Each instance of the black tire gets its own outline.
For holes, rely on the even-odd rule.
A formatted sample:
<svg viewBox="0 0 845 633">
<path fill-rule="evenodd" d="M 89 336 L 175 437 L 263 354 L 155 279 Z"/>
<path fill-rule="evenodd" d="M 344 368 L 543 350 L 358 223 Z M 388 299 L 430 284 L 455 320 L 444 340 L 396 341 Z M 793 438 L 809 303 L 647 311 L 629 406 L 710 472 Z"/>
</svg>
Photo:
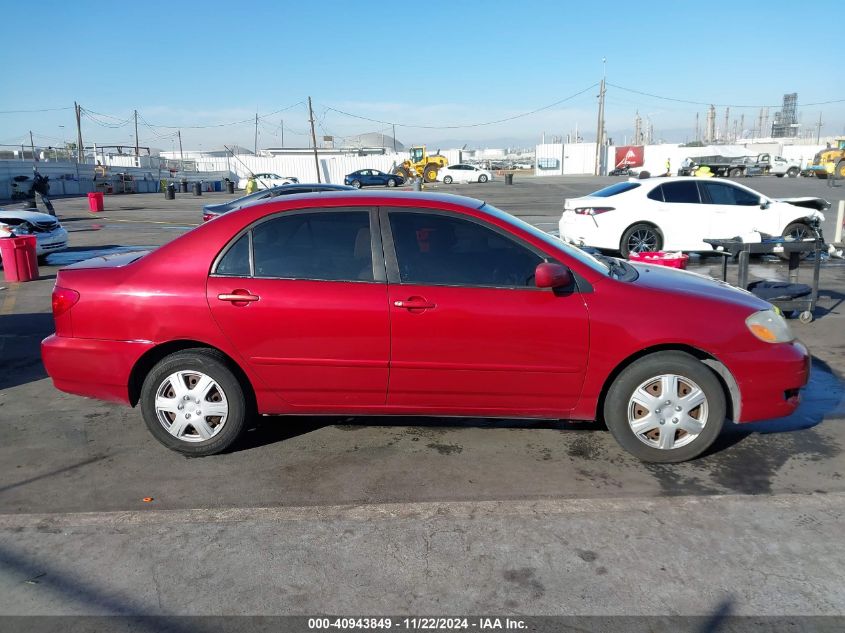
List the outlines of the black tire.
<svg viewBox="0 0 845 633">
<path fill-rule="evenodd" d="M 794 167 L 791 168 L 786 171 L 786 175 L 790 178 L 795 178 L 799 175 L 800 171 L 798 168 Z"/>
<path fill-rule="evenodd" d="M 736 167 L 729 169 L 728 176 L 732 178 L 737 178 L 742 176 L 744 171 L 740 168 Z"/>
<path fill-rule="evenodd" d="M 230 447 L 240 436 L 251 413 L 251 407 L 246 397 L 243 386 L 222 355 L 214 350 L 195 348 L 174 353 L 159 361 L 146 376 L 143 384 L 139 403 L 144 420 L 152 435 L 162 444 L 172 450 L 191 456 L 206 456 L 219 453 Z M 169 376 L 179 371 L 189 372 L 195 370 L 209 377 L 217 383 L 222 390 L 228 407 L 228 413 L 222 428 L 207 440 L 191 441 L 179 439 L 170 434 L 159 420 L 156 413 L 155 402 L 157 394 Z"/>
<path fill-rule="evenodd" d="M 718 436 L 723 426 L 726 412 L 726 397 L 721 384 L 712 370 L 695 358 L 683 352 L 668 351 L 655 353 L 636 360 L 621 372 L 609 388 L 604 404 L 604 420 L 617 442 L 627 451 L 642 461 L 661 463 L 677 463 L 695 458 L 708 449 Z M 638 411 L 645 407 L 632 402 L 633 395 L 640 386 L 662 375 L 674 375 L 678 377 L 679 395 L 692 384 L 700 388 L 706 398 L 705 405 L 690 411 L 690 417 L 697 415 L 703 418 L 703 427 L 697 435 L 691 435 L 676 425 L 680 416 L 673 406 L 669 414 L 677 417 L 665 417 L 665 423 L 645 433 L 637 435 L 631 427 L 629 416 L 636 420 Z M 661 448 L 649 444 L 660 441 L 667 430 L 672 441 L 682 444 L 676 448 Z M 673 397 L 662 392 L 654 398 Z M 660 410 L 655 408 L 654 416 L 661 416 Z"/>
<path fill-rule="evenodd" d="M 803 222 L 791 222 L 784 230 L 783 237 L 791 237 L 798 240 L 816 236 L 816 231 Z M 779 257 L 784 260 L 789 260 L 789 254 L 781 252 L 782 253 L 778 253 Z M 803 260 L 809 256 L 810 252 L 799 253 L 799 259 Z"/>
<path fill-rule="evenodd" d="M 352 187 L 359 189 L 363 186 L 362 185 L 360 181 L 356 179 L 357 180 L 354 180 L 350 183 Z"/>
<path fill-rule="evenodd" d="M 484 174 L 483 174 L 479 176 L 478 181 L 480 183 L 485 183 L 488 181 L 488 177 Z"/>
<path fill-rule="evenodd" d="M 423 178 L 425 182 L 430 183 L 436 181 L 439 169 L 439 165 L 433 163 L 426 165 L 426 166 L 423 172 Z"/>
<path fill-rule="evenodd" d="M 391 178 L 387 180 L 387 186 L 388 188 L 392 188 L 396 186 L 396 180 Z"/>
<path fill-rule="evenodd" d="M 785 174 L 776 174 L 776 177 L 781 178 L 783 178 Z"/>
<path fill-rule="evenodd" d="M 845 180 L 845 160 L 841 160 L 835 167 L 835 173 L 838 180 Z"/>
<path fill-rule="evenodd" d="M 450 184 L 453 182 L 453 178 L 452 177 L 447 175 L 443 179 L 444 184 Z"/>
<path fill-rule="evenodd" d="M 661 250 L 663 246 L 663 237 L 660 231 L 653 225 L 642 223 L 638 223 L 628 228 L 623 235 L 620 244 L 620 252 L 624 258 L 628 258 L 631 252 L 648 252 Z M 637 242 L 643 242 L 645 247 L 639 248 Z"/>
</svg>

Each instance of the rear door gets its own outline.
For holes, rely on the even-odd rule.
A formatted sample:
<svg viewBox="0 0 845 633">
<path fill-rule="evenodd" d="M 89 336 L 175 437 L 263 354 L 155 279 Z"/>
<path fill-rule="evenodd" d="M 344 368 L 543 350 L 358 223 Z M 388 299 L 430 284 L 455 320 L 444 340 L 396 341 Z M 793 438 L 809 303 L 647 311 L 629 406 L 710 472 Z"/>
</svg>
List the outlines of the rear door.
<svg viewBox="0 0 845 633">
<path fill-rule="evenodd" d="M 655 188 L 647 194 L 648 198 L 656 202 L 654 220 L 663 234 L 663 250 L 710 250 L 710 246 L 703 242 L 704 237 L 712 237 L 709 233 L 711 223 L 707 214 L 702 207 L 700 194 L 696 181 L 691 179 L 668 181 Z"/>
<path fill-rule="evenodd" d="M 534 286 L 534 270 L 544 255 L 490 224 L 459 214 L 428 209 L 381 209 L 381 218 L 388 266 L 391 339 L 391 369 L 388 400 L 389 406 L 444 413 L 479 415 L 487 414 L 561 416 L 573 407 L 580 393 L 588 354 L 588 315 L 582 296 L 576 291 L 559 293 Z"/>
<path fill-rule="evenodd" d="M 207 299 L 216 322 L 245 360 L 272 390 L 291 405 L 326 410 L 351 410 L 356 407 L 383 406 L 386 398 L 389 354 L 389 332 L 386 283 L 376 211 L 362 208 L 334 209 L 312 209 L 282 213 L 263 220 L 244 230 L 219 257 L 208 280 Z"/>
</svg>

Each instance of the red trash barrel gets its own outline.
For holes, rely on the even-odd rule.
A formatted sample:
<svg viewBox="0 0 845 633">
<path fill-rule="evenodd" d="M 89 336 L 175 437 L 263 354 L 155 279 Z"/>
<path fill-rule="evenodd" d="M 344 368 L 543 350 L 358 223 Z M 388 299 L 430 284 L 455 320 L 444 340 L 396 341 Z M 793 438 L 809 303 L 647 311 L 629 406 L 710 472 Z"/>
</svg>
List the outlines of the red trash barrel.
<svg viewBox="0 0 845 633">
<path fill-rule="evenodd" d="M 0 238 L 0 254 L 3 264 L 5 280 L 9 282 L 24 282 L 39 279 L 39 272 L 36 251 L 36 239 L 34 235 Z"/>
<path fill-rule="evenodd" d="M 101 192 L 95 192 L 91 193 L 88 193 L 89 209 L 92 212 L 102 212 L 104 209 L 104 194 Z"/>
</svg>

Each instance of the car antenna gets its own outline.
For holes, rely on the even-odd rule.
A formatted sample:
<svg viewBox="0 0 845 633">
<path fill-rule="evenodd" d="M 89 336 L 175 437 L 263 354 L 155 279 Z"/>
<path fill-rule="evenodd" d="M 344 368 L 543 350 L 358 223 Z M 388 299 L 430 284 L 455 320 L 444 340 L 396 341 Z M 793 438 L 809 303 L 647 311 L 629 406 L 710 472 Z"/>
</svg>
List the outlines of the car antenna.
<svg viewBox="0 0 845 633">
<path fill-rule="evenodd" d="M 254 179 L 255 175 L 252 171 L 234 152 L 231 148 L 224 144 L 224 148 L 231 154 L 233 158 L 239 162 Z M 261 181 L 265 188 L 269 188 L 266 184 Z"/>
</svg>

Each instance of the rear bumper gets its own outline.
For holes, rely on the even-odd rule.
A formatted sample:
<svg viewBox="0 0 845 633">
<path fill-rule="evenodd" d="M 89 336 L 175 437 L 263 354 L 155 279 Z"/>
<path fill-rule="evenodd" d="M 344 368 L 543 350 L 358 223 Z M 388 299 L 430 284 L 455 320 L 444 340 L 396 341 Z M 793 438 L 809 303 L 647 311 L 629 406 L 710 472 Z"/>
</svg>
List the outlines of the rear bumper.
<svg viewBox="0 0 845 633">
<path fill-rule="evenodd" d="M 799 390 L 808 383 L 810 368 L 810 356 L 805 346 L 797 341 L 789 344 L 776 344 L 760 351 L 737 353 L 724 358 L 724 362 L 737 382 L 741 400 L 741 407 L 738 422 L 743 423 L 788 416 L 797 408 L 800 402 Z"/>
<path fill-rule="evenodd" d="M 42 359 L 46 369 L 57 389 L 65 392 L 88 397 L 129 404 L 129 377 L 136 362 L 143 354 L 154 346 L 152 342 L 118 341 L 61 337 L 54 334 L 43 340 L 41 345 Z"/>
</svg>

